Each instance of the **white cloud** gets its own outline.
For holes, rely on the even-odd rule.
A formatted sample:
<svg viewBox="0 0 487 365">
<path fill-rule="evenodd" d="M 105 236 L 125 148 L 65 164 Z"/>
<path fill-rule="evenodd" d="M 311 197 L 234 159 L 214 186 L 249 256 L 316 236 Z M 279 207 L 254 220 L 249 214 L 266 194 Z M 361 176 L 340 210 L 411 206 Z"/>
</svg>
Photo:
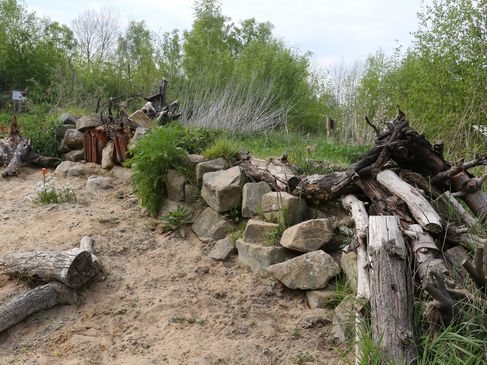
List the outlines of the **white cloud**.
<svg viewBox="0 0 487 365">
<path fill-rule="evenodd" d="M 381 49 L 390 54 L 396 45 L 395 39 L 404 46 L 408 46 L 412 38 L 410 33 L 417 28 L 416 14 L 420 7 L 421 0 L 305 0 L 300 2 L 293 0 L 223 0 L 223 13 L 237 23 L 241 20 L 253 17 L 260 21 L 270 21 L 275 27 L 275 34 L 292 46 L 297 47 L 303 52 L 312 51 L 314 63 L 335 63 L 342 59 L 346 62 L 352 62 L 357 59 L 363 59 Z M 28 8 L 40 14 L 70 25 L 75 16 L 86 10 L 108 8 L 119 14 L 122 26 L 133 20 L 145 20 L 150 29 L 159 32 L 190 28 L 193 16 L 193 0 L 136 0 L 101 0 L 82 2 L 47 0 L 26 0 Z"/>
</svg>

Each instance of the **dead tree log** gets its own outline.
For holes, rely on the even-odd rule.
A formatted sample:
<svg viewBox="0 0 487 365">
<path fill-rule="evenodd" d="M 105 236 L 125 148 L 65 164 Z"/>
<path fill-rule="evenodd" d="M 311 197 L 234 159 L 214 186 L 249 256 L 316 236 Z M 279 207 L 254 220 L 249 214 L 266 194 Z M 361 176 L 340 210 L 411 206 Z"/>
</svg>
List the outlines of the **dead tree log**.
<svg viewBox="0 0 487 365">
<path fill-rule="evenodd" d="M 0 333 L 20 322 L 32 314 L 44 310 L 49 309 L 57 305 L 66 304 L 74 304 L 76 301 L 76 292 L 60 282 L 52 282 L 36 288 L 26 293 L 16 297 L 0 307 Z"/>
<path fill-rule="evenodd" d="M 101 262 L 98 257 L 94 254 L 94 247 L 93 249 L 94 241 L 90 236 L 83 236 L 81 240 L 80 241 L 80 247 L 78 248 L 74 248 L 66 252 L 70 255 L 77 255 L 84 251 L 90 252 L 94 270 L 94 276 L 102 271 L 102 266 Z"/>
<path fill-rule="evenodd" d="M 16 119 L 16 115 L 13 115 L 11 122 L 9 136 L 1 140 L 0 141 L 0 166 L 8 166 L 2 174 L 3 178 L 17 175 L 23 160 L 26 158 L 30 149 L 31 145 L 30 139 L 26 139 L 21 136 L 19 127 Z"/>
<path fill-rule="evenodd" d="M 433 233 L 439 233 L 442 231 L 441 218 L 435 210 L 424 197 L 420 194 L 418 190 L 407 183 L 391 170 L 383 170 L 377 176 L 377 181 L 389 191 L 403 200 L 407 205 L 411 213 L 417 222 L 426 230 Z"/>
<path fill-rule="evenodd" d="M 12 276 L 24 277 L 34 279 L 39 279 L 45 282 L 54 280 L 59 281 L 72 288 L 78 288 L 84 285 L 95 273 L 91 253 L 87 251 L 83 251 L 73 254 L 63 252 L 41 251 L 35 252 L 18 252 L 8 254 L 0 258 L 0 272 Z"/>
<path fill-rule="evenodd" d="M 301 180 L 292 195 L 304 197 L 306 199 L 323 202 L 333 201 L 342 195 L 355 192 L 357 189 L 352 183 L 360 178 L 356 173 L 351 170 L 344 172 L 334 172 L 324 175 L 310 175 Z"/>
<path fill-rule="evenodd" d="M 369 232 L 368 253 L 371 262 L 370 275 L 370 292 L 372 331 L 373 341 L 380 346 L 383 362 L 393 361 L 408 364 L 413 364 L 416 357 L 416 350 L 414 344 L 412 311 L 413 301 L 413 291 L 411 279 L 411 275 L 407 261 L 407 250 L 398 223 L 398 219 L 393 216 L 370 216 L 369 221 Z"/>
<path fill-rule="evenodd" d="M 237 164 L 242 168 L 246 175 L 258 181 L 265 181 L 279 191 L 293 192 L 301 180 L 297 177 L 298 173 L 297 167 L 289 163 L 286 156 L 279 158 L 272 158 L 268 160 L 260 159 L 254 157 L 247 154 L 240 154 L 237 158 Z"/>
<path fill-rule="evenodd" d="M 446 191 L 436 199 L 435 206 L 437 210 L 443 217 L 447 217 L 449 219 L 454 219 L 458 223 L 463 224 L 467 226 L 476 226 L 477 221 L 458 201 L 450 191 Z"/>
</svg>

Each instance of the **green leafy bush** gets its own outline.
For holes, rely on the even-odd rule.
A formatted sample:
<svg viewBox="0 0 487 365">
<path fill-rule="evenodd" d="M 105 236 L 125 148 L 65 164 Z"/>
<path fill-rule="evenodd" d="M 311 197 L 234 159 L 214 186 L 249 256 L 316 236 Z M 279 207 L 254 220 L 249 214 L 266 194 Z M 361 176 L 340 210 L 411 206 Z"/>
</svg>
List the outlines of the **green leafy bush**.
<svg viewBox="0 0 487 365">
<path fill-rule="evenodd" d="M 133 178 L 133 183 L 134 189 L 141 201 L 142 206 L 149 210 L 151 214 L 156 215 L 160 208 L 162 201 L 162 196 L 166 191 L 164 179 L 168 169 L 174 169 L 186 171 L 184 168 L 184 158 L 187 153 L 197 153 L 202 151 L 206 147 L 205 143 L 211 143 L 216 136 L 218 132 L 201 129 L 192 129 L 183 127 L 176 123 L 172 123 L 167 126 L 156 128 L 152 130 L 141 140 L 137 143 L 136 147 L 132 150 L 133 156 L 128 162 L 132 167 L 134 171 Z"/>
<path fill-rule="evenodd" d="M 233 140 L 220 138 L 218 139 L 209 147 L 203 152 L 204 156 L 208 159 L 224 158 L 226 160 L 230 162 L 234 161 L 238 152 L 240 151 L 240 149 L 237 142 Z"/>
</svg>

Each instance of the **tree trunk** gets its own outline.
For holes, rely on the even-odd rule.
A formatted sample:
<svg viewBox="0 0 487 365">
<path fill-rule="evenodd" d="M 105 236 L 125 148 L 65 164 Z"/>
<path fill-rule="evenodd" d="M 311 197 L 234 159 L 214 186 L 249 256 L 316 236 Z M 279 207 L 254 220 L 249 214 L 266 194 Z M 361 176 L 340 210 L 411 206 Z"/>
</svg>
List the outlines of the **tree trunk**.
<svg viewBox="0 0 487 365">
<path fill-rule="evenodd" d="M 90 251 L 83 251 L 73 254 L 62 252 L 39 251 L 37 252 L 19 252 L 8 254 L 0 258 L 0 272 L 8 275 L 39 279 L 46 282 L 54 280 L 59 281 L 73 288 L 78 288 L 85 284 L 95 273 L 95 271 Z"/>
<path fill-rule="evenodd" d="M 28 139 L 22 139 L 20 143 L 16 147 L 12 157 L 6 169 L 2 172 L 2 177 L 9 177 L 18 175 L 22 162 L 27 155 L 31 146 L 31 141 Z"/>
<path fill-rule="evenodd" d="M 52 282 L 36 288 L 26 293 L 16 297 L 0 307 L 0 333 L 20 322 L 32 314 L 44 310 L 49 309 L 57 305 L 64 304 L 74 304 L 76 301 L 76 292 L 60 282 Z"/>
<path fill-rule="evenodd" d="M 373 340 L 381 348 L 382 362 L 394 361 L 398 363 L 413 364 L 416 356 L 416 351 L 414 343 L 412 309 L 413 303 L 413 293 L 410 270 L 407 261 L 407 250 L 398 223 L 398 219 L 393 216 L 371 216 L 369 220 L 369 233 L 368 254 L 371 260 L 372 266 L 370 270 L 370 294 L 372 329 Z"/>
<path fill-rule="evenodd" d="M 440 217 L 433 207 L 429 203 L 420 193 L 417 189 L 408 184 L 392 171 L 390 170 L 383 170 L 377 176 L 377 181 L 389 191 L 403 200 L 407 205 L 411 213 L 417 222 L 426 230 L 433 233 L 439 233 L 443 230 Z"/>
<path fill-rule="evenodd" d="M 458 223 L 463 224 L 467 226 L 472 226 L 476 225 L 477 221 L 457 200 L 452 194 L 451 192 L 447 191 L 438 197 L 435 204 L 436 208 L 443 216 L 449 220 L 453 218 Z"/>
</svg>

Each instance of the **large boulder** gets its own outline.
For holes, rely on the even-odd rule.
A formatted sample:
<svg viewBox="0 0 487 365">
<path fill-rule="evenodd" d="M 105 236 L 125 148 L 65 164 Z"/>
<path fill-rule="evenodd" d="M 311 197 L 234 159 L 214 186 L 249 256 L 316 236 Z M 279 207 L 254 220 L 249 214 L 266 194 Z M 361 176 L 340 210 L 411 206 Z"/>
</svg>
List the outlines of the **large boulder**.
<svg viewBox="0 0 487 365">
<path fill-rule="evenodd" d="M 208 207 L 195 219 L 191 229 L 197 234 L 199 238 L 209 238 L 215 240 L 223 239 L 230 232 L 235 228 L 234 224 L 228 220 L 221 216 L 212 208 Z"/>
<path fill-rule="evenodd" d="M 144 137 L 148 130 L 147 128 L 137 127 L 134 134 L 127 147 L 129 150 L 134 148 L 136 145 L 138 141 Z"/>
<path fill-rule="evenodd" d="M 243 236 L 244 241 L 251 243 L 257 243 L 264 244 L 271 243 L 272 237 L 274 233 L 275 233 L 279 226 L 278 224 L 261 221 L 253 219 L 250 219 L 247 223 Z"/>
<path fill-rule="evenodd" d="M 104 177 L 102 177 L 94 175 L 89 177 L 86 186 L 86 190 L 89 191 L 105 190 L 114 188 L 113 187 L 113 182 L 112 178 Z"/>
<path fill-rule="evenodd" d="M 84 116 L 80 118 L 76 121 L 76 128 L 81 132 L 83 132 L 87 130 L 98 126 L 101 125 L 101 120 L 100 115 L 93 115 L 89 116 Z"/>
<path fill-rule="evenodd" d="M 142 110 L 138 110 L 128 117 L 133 121 L 136 126 L 136 127 L 151 128 L 155 127 L 156 125 Z"/>
<path fill-rule="evenodd" d="M 355 311 L 360 308 L 354 308 L 359 303 L 355 303 L 355 295 L 347 295 L 342 301 L 335 309 L 333 318 L 332 322 L 333 324 L 333 328 L 334 336 L 342 342 L 348 342 L 354 338 L 355 330 Z"/>
<path fill-rule="evenodd" d="M 66 177 L 68 173 L 69 170 L 73 167 L 79 165 L 75 162 L 71 161 L 63 161 L 57 166 L 54 173 L 58 176 L 61 177 Z"/>
<path fill-rule="evenodd" d="M 254 272 L 258 272 L 263 271 L 271 265 L 285 261 L 295 256 L 294 253 L 281 246 L 266 246 L 259 244 L 245 242 L 245 241 L 239 238 L 236 243 L 239 261 L 250 268 Z"/>
<path fill-rule="evenodd" d="M 67 130 L 72 129 L 76 129 L 76 126 L 71 124 L 67 124 L 69 125 L 60 125 L 56 126 L 55 131 L 56 139 L 58 142 L 62 141 L 65 135 Z"/>
<path fill-rule="evenodd" d="M 132 170 L 129 168 L 124 167 L 120 166 L 113 166 L 113 167 L 110 172 L 110 176 L 128 183 L 131 182 L 132 174 Z"/>
<path fill-rule="evenodd" d="M 186 154 L 183 160 L 183 164 L 188 167 L 190 168 L 194 168 L 197 164 L 207 161 L 207 160 L 203 155 L 195 154 Z"/>
<path fill-rule="evenodd" d="M 348 253 L 342 252 L 340 259 L 340 266 L 343 272 L 346 274 L 349 287 L 350 287 L 355 294 L 357 291 L 358 272 L 357 269 L 357 254 L 353 251 Z"/>
<path fill-rule="evenodd" d="M 61 153 L 65 153 L 71 150 L 76 150 L 83 149 L 84 138 L 84 134 L 79 131 L 75 129 L 68 129 L 65 133 L 64 137 L 59 148 L 59 152 Z"/>
<path fill-rule="evenodd" d="M 303 221 L 307 213 L 308 208 L 304 200 L 285 192 L 270 192 L 263 195 L 262 200 L 262 209 L 265 219 L 271 222 L 279 223 L 280 222 L 289 225 L 293 225 Z"/>
<path fill-rule="evenodd" d="M 167 171 L 165 181 L 168 198 L 175 201 L 185 201 L 185 192 L 184 188 L 186 183 L 186 177 L 179 172 L 171 169 Z"/>
<path fill-rule="evenodd" d="M 219 158 L 213 160 L 201 162 L 196 165 L 196 179 L 199 187 L 200 185 L 201 187 L 203 179 L 203 175 L 209 172 L 213 172 L 222 170 L 226 169 L 230 167 L 229 163 L 224 159 L 223 158 Z"/>
<path fill-rule="evenodd" d="M 83 160 L 84 158 L 84 151 L 82 150 L 73 150 L 63 155 L 62 156 L 63 160 L 65 161 L 69 161 L 78 162 Z"/>
<path fill-rule="evenodd" d="M 335 290 L 330 288 L 319 290 L 312 290 L 306 291 L 307 302 L 309 307 L 312 309 L 317 308 L 326 308 L 331 306 L 337 299 L 337 295 Z"/>
<path fill-rule="evenodd" d="M 339 267 L 330 255 L 321 250 L 304 254 L 288 261 L 270 266 L 267 269 L 273 276 L 289 288 L 294 289 L 302 289 L 304 290 L 325 288 L 330 280 L 336 276 L 340 271 Z"/>
<path fill-rule="evenodd" d="M 240 167 L 237 166 L 226 170 L 204 173 L 203 180 L 203 186 L 200 194 L 209 206 L 219 213 L 225 212 L 233 208 L 238 208 L 241 206 L 242 194 L 242 187 L 244 180 Z"/>
<path fill-rule="evenodd" d="M 318 250 L 322 246 L 327 244 L 333 238 L 334 225 L 332 220 L 324 218 L 326 219 L 313 219 L 295 225 L 286 229 L 283 234 L 280 242 L 282 246 L 301 252 L 310 252 Z"/>
<path fill-rule="evenodd" d="M 76 125 L 76 118 L 71 115 L 67 113 L 62 113 L 59 118 L 60 122 L 64 125 Z"/>
<path fill-rule="evenodd" d="M 114 165 L 114 143 L 112 140 L 108 141 L 104 148 L 103 147 L 102 154 L 101 167 L 104 169 L 111 169 Z"/>
<path fill-rule="evenodd" d="M 262 199 L 263 195 L 267 193 L 272 191 L 270 185 L 263 181 L 256 183 L 246 183 L 243 187 L 242 196 L 242 217 L 250 218 L 262 211 Z"/>
<path fill-rule="evenodd" d="M 216 241 L 213 248 L 210 252 L 208 256 L 213 259 L 219 261 L 225 261 L 229 259 L 232 254 L 236 252 L 235 242 L 230 239 L 231 238 L 225 237 L 227 238 L 221 239 Z"/>
</svg>

